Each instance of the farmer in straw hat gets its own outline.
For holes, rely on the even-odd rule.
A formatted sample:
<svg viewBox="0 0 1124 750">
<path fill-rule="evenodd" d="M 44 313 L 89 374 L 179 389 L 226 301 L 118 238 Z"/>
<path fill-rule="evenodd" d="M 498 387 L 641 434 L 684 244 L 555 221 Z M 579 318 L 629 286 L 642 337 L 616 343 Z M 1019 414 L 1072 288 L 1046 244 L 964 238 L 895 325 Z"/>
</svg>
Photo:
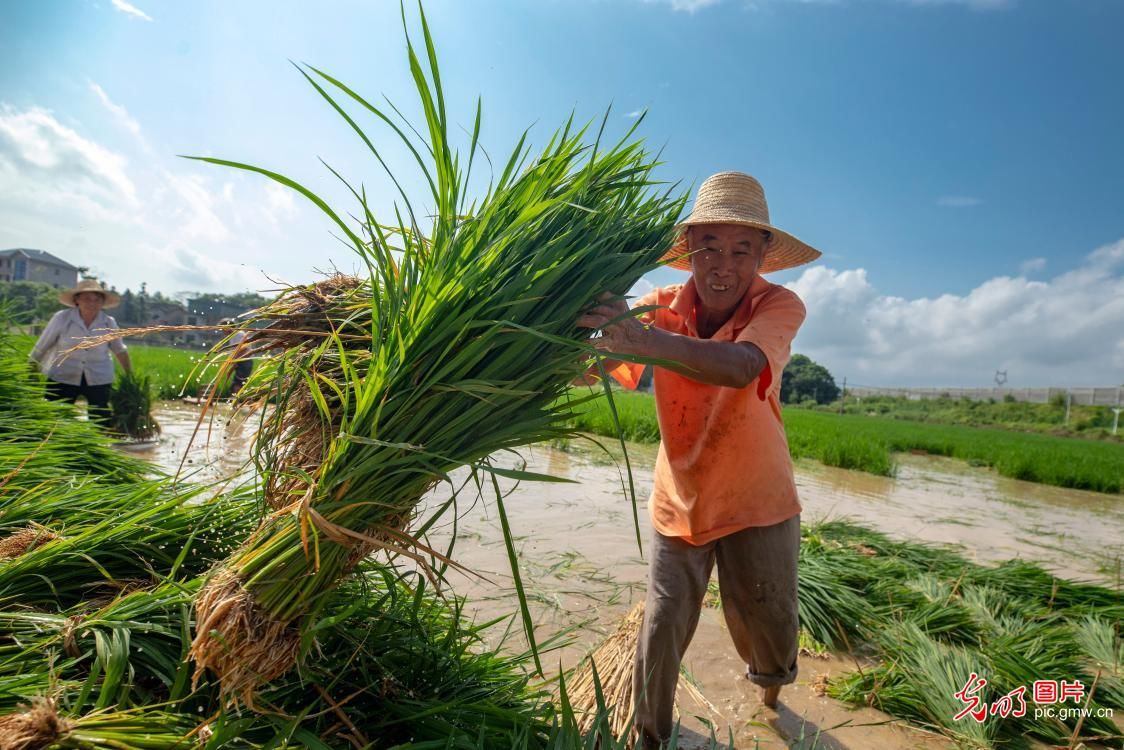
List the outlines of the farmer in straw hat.
<svg viewBox="0 0 1124 750">
<path fill-rule="evenodd" d="M 798 645 L 797 575 L 800 511 L 779 403 L 780 382 L 794 336 L 805 318 L 805 306 L 793 291 L 766 281 L 760 274 L 798 266 L 818 258 L 821 253 L 771 224 L 763 188 L 752 176 L 727 171 L 708 178 L 700 187 L 691 215 L 679 226 L 680 236 L 666 257 L 671 266 L 692 273 L 686 283 L 655 290 L 636 303 L 657 309 L 629 318 L 627 303 L 604 296 L 577 324 L 603 331 L 595 344 L 606 353 L 640 355 L 667 361 L 653 376 L 661 438 L 649 508 L 653 528 L 647 597 L 634 670 L 635 724 L 646 746 L 658 746 L 672 731 L 673 704 L 681 661 L 695 631 L 711 571 L 717 562 L 724 616 L 739 655 L 747 664 L 747 678 L 760 687 L 763 703 L 775 708 L 781 686 L 796 679 Z M 643 365 L 613 361 L 608 370 L 622 384 L 634 388 Z"/>
<path fill-rule="evenodd" d="M 116 293 L 106 290 L 94 279 L 84 279 L 76 287 L 60 292 L 58 300 L 69 308 L 55 313 L 32 349 L 30 357 L 47 378 L 47 398 L 73 403 L 80 397 L 86 398 L 91 419 L 105 424 L 109 418 L 109 395 L 115 376 L 111 350 L 126 371 L 131 371 L 131 363 L 124 341 L 118 339 L 86 349 L 71 351 L 87 339 L 94 339 L 120 327 L 114 319 L 102 310 L 118 306 L 120 298 Z"/>
</svg>

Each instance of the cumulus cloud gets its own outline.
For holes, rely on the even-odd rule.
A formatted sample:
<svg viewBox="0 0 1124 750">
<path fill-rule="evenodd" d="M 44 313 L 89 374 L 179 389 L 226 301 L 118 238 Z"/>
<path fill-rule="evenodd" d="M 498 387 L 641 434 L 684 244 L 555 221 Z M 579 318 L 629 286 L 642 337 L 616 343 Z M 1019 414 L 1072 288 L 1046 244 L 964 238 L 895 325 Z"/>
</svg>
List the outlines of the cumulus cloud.
<svg viewBox="0 0 1124 750">
<path fill-rule="evenodd" d="M 112 0 L 112 4 L 115 9 L 132 17 L 151 22 L 154 20 L 140 9 L 124 0 Z"/>
<path fill-rule="evenodd" d="M 1025 260 L 1020 266 L 1020 271 L 1023 275 L 1027 275 L 1040 272 L 1044 270 L 1047 262 L 1046 258 L 1040 257 Z"/>
<path fill-rule="evenodd" d="M 36 107 L 25 110 L 17 110 L 8 105 L 0 105 L 0 193 L 22 205 L 37 209 L 66 205 L 73 200 L 73 208 L 86 210 L 99 215 L 112 214 L 123 206 L 134 208 L 139 205 L 137 190 L 127 171 L 128 161 L 125 156 L 114 152 L 86 138 L 73 129 L 60 123 L 49 110 Z"/>
<path fill-rule="evenodd" d="M 793 347 L 827 366 L 836 376 L 861 385 L 987 386 L 996 369 L 1008 370 L 1011 386 L 1084 385 L 1111 385 L 1124 381 L 1124 239 L 1091 252 L 1076 269 L 1042 282 L 1005 276 L 988 280 L 964 295 L 909 299 L 879 293 L 863 269 L 838 271 L 824 267 L 810 268 L 788 286 L 803 298 L 810 314 Z"/>
</svg>

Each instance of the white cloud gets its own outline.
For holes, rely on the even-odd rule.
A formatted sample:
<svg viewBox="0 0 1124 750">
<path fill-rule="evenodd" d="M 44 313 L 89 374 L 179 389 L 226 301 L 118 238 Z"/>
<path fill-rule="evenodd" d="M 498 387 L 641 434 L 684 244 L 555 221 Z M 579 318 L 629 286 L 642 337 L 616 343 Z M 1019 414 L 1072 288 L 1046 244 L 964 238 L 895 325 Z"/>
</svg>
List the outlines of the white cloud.
<svg viewBox="0 0 1124 750">
<path fill-rule="evenodd" d="M 134 208 L 139 205 L 136 187 L 127 172 L 128 159 L 84 137 L 74 130 L 61 124 L 50 111 L 36 107 L 20 111 L 8 105 L 0 105 L 0 194 L 8 195 L 24 206 L 42 208 L 75 198 L 80 202 L 76 207 L 112 214 L 123 207 Z"/>
<path fill-rule="evenodd" d="M 635 283 L 628 293 L 628 296 L 634 299 L 639 298 L 652 291 L 655 287 L 653 283 L 642 277 Z"/>
<path fill-rule="evenodd" d="M 981 205 L 983 201 L 979 198 L 967 196 L 943 196 L 937 199 L 937 205 L 942 207 L 957 208 L 971 208 Z"/>
<path fill-rule="evenodd" d="M 1020 271 L 1023 275 L 1027 275 L 1043 271 L 1045 269 L 1047 262 L 1046 258 L 1040 257 L 1025 260 L 1020 266 Z"/>
<path fill-rule="evenodd" d="M 129 3 L 124 0 L 112 0 L 113 7 L 120 11 L 133 17 L 151 22 L 154 20 L 140 9 Z"/>
<path fill-rule="evenodd" d="M 837 271 L 823 267 L 810 268 L 789 286 L 803 298 L 810 312 L 793 348 L 826 365 L 838 377 L 861 385 L 988 386 L 996 369 L 1008 370 L 1011 386 L 1084 385 L 1111 385 L 1124 380 L 1124 239 L 1090 253 L 1076 269 L 1042 282 L 1004 276 L 990 279 L 964 295 L 948 294 L 933 298 L 906 299 L 882 294 L 872 285 L 864 269 Z"/>
<path fill-rule="evenodd" d="M 162 177 L 173 195 L 169 204 L 171 213 L 177 220 L 179 233 L 187 239 L 200 240 L 219 243 L 226 241 L 230 236 L 230 232 L 215 210 L 215 199 L 210 190 L 208 181 L 203 176 L 192 174 L 176 174 L 163 169 Z M 167 197 L 167 191 L 162 191 L 158 194 L 162 197 Z"/>
<path fill-rule="evenodd" d="M 235 292 L 247 290 L 261 290 L 269 287 L 273 284 L 264 276 L 263 272 L 241 263 L 234 263 L 179 245 L 154 250 L 159 254 L 168 258 L 168 273 L 173 282 L 187 289 L 226 292 Z"/>
<path fill-rule="evenodd" d="M 141 139 L 141 128 L 139 124 L 128 112 L 126 108 L 113 102 L 102 88 L 98 84 L 91 81 L 89 84 L 90 88 L 95 94 L 104 107 L 111 113 L 120 125 L 134 136 Z"/>
<path fill-rule="evenodd" d="M 296 205 L 293 191 L 269 179 L 265 185 L 266 201 L 265 210 L 268 220 L 276 227 L 284 220 L 292 219 L 296 214 Z"/>
<path fill-rule="evenodd" d="M 635 119 L 639 117 L 644 114 L 644 110 L 640 109 L 629 112 L 624 116 L 630 119 Z"/>
</svg>

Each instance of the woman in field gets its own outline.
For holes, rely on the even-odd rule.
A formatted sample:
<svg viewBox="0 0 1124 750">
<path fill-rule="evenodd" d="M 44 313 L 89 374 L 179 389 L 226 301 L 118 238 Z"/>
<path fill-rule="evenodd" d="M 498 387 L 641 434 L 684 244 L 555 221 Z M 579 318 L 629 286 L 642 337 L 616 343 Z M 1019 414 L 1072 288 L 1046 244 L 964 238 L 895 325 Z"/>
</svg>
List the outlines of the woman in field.
<svg viewBox="0 0 1124 750">
<path fill-rule="evenodd" d="M 94 279 L 81 280 L 76 287 L 59 293 L 59 301 L 69 309 L 58 312 L 52 317 L 29 355 L 47 379 L 47 396 L 51 399 L 73 403 L 80 397 L 87 401 L 91 420 L 104 424 L 108 422 L 110 393 L 115 374 L 111 352 L 126 371 L 131 371 L 131 362 L 124 342 L 119 338 L 87 349 L 73 350 L 79 344 L 120 328 L 115 320 L 103 311 L 118 306 L 120 298 L 116 293 L 106 290 Z"/>
</svg>

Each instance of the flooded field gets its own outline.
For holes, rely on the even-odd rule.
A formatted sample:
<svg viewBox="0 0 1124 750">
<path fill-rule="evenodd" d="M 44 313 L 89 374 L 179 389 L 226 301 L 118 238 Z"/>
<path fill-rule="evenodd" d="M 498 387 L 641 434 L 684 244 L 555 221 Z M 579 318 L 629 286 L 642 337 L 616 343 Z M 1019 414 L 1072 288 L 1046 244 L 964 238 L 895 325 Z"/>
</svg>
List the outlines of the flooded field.
<svg viewBox="0 0 1124 750">
<path fill-rule="evenodd" d="M 908 455 L 896 480 L 806 463 L 796 465 L 804 519 L 848 518 L 903 540 L 957 545 L 968 559 L 988 563 L 1018 557 L 1041 562 L 1059 575 L 1120 587 L 1124 505 L 1120 497 L 1049 487 L 1011 480 L 950 460 Z M 617 460 L 580 441 L 563 446 L 535 446 L 497 462 L 572 480 L 568 483 L 501 483 L 540 642 L 561 633 L 564 645 L 544 656 L 544 664 L 571 667 L 643 597 L 646 565 L 637 544 L 632 505 Z M 684 664 L 707 701 L 700 703 L 681 690 L 683 724 L 703 734 L 711 725 L 722 739 L 732 730 L 736 746 L 842 748 L 952 748 L 948 740 L 907 727 L 872 709 L 855 710 L 815 692 L 823 676 L 853 670 L 854 662 L 802 656 L 797 684 L 783 690 L 779 711 L 766 710 L 745 678 L 718 611 L 707 609 Z M 469 600 L 469 612 L 479 620 L 509 615 L 516 610 L 513 584 L 493 497 L 476 498 L 474 487 L 458 499 L 456 560 L 474 574 L 450 573 L 452 589 Z M 167 470 L 211 481 L 244 469 L 253 426 L 222 412 L 201 426 L 189 451 L 188 444 L 198 421 L 199 406 L 166 404 L 156 413 L 165 433 L 160 443 L 136 452 Z M 634 446 L 630 449 L 645 548 L 650 530 L 644 505 L 650 488 L 653 446 Z M 432 529 L 427 543 L 444 552 L 452 535 L 452 518 L 448 517 Z M 514 649 L 522 643 L 518 620 L 490 630 L 496 640 L 508 636 Z M 431 510 L 450 497 L 447 488 L 438 488 L 425 506 Z"/>
</svg>

